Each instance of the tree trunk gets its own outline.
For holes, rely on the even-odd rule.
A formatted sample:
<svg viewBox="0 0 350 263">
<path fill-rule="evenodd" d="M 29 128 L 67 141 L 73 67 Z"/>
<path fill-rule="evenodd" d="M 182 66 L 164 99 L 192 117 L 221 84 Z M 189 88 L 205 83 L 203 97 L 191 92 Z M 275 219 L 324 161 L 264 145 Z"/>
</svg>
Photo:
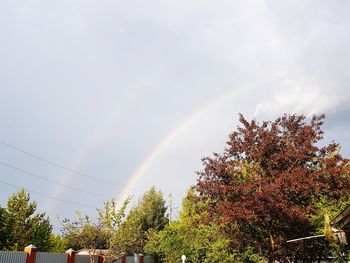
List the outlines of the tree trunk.
<svg viewBox="0 0 350 263">
<path fill-rule="evenodd" d="M 271 233 L 269 233 L 270 240 L 270 244 L 271 246 L 269 255 L 268 259 L 268 263 L 274 263 L 275 261 L 274 255 L 275 249 L 275 241 Z"/>
</svg>

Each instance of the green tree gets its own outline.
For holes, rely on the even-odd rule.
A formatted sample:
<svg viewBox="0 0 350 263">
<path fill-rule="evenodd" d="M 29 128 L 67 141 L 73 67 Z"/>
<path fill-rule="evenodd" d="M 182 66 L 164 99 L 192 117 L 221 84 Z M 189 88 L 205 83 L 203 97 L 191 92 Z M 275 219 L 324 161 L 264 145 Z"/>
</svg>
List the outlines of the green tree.
<svg viewBox="0 0 350 263">
<path fill-rule="evenodd" d="M 67 239 L 68 243 L 70 247 L 76 250 L 82 249 L 86 250 L 89 254 L 91 263 L 95 262 L 94 254 L 95 256 L 98 249 L 107 248 L 107 238 L 103 231 L 103 225 L 100 219 L 95 220 L 91 219 L 88 215 L 83 216 L 77 211 L 76 213 L 77 219 L 73 221 L 66 219 L 62 222 L 64 226 L 63 231 L 64 238 Z"/>
<path fill-rule="evenodd" d="M 0 250 L 6 249 L 7 239 L 6 237 L 8 236 L 7 231 L 5 219 L 6 217 L 6 209 L 0 207 Z"/>
<path fill-rule="evenodd" d="M 116 201 L 113 199 L 104 202 L 104 208 L 100 210 L 101 209 L 98 209 L 99 219 L 101 222 L 103 226 L 103 231 L 109 240 L 113 234 L 117 231 L 122 221 L 125 216 L 125 211 L 132 197 L 128 197 L 123 203 L 121 207 L 118 210 L 118 205 Z"/>
<path fill-rule="evenodd" d="M 63 233 L 68 242 L 69 246 L 76 250 L 81 249 L 86 250 L 89 254 L 91 263 L 94 263 L 94 257 L 97 249 L 105 248 L 107 245 L 107 239 L 105 235 L 104 235 L 102 222 L 100 220 L 96 220 L 91 219 L 88 215 L 83 216 L 78 212 L 76 212 L 77 216 L 77 219 L 73 221 L 66 219 L 63 221 L 64 227 Z"/>
<path fill-rule="evenodd" d="M 161 192 L 152 187 L 149 191 L 146 192 L 136 206 L 131 209 L 125 221 L 120 226 L 117 232 L 112 238 L 112 249 L 119 252 L 132 253 L 144 253 L 144 247 L 148 239 L 148 233 L 151 231 L 160 231 L 168 224 L 168 220 L 165 214 L 167 209 L 165 205 L 165 201 Z"/>
<path fill-rule="evenodd" d="M 173 262 L 181 259 L 181 255 L 185 254 L 189 262 L 202 263 L 225 262 L 223 263 L 258 262 L 264 262 L 263 258 L 254 253 L 247 248 L 245 252 L 238 253 L 238 251 L 231 248 L 231 239 L 224 230 L 224 225 L 213 222 L 211 222 L 207 209 L 208 203 L 200 201 L 193 189 L 190 189 L 183 201 L 182 208 L 179 220 L 174 222 L 159 232 L 154 232 L 150 233 L 149 240 L 145 247 L 146 253 L 156 255 L 162 262 Z M 258 261 L 249 261 L 252 259 L 258 259 Z"/>
<path fill-rule="evenodd" d="M 50 250 L 50 252 L 63 253 L 68 249 L 70 248 L 69 244 L 68 239 L 60 235 L 54 234 L 52 234 L 50 238 L 50 243 L 51 241 L 52 246 Z"/>
<path fill-rule="evenodd" d="M 7 202 L 7 212 L 5 218 L 6 226 L 8 237 L 7 248 L 11 250 L 23 250 L 24 247 L 32 243 L 43 251 L 48 251 L 51 246 L 50 238 L 52 230 L 52 227 L 48 218 L 45 213 L 35 213 L 37 206 L 37 202 L 30 202 L 30 194 L 23 189 L 22 189 L 11 196 Z"/>
<path fill-rule="evenodd" d="M 108 249 L 109 251 L 108 256 L 117 256 L 121 253 L 118 253 L 114 250 L 112 254 L 111 241 L 113 235 L 118 229 L 125 214 L 125 210 L 131 198 L 127 198 L 127 199 L 118 210 L 116 201 L 113 199 L 109 200 L 104 203 L 104 208 L 98 211 L 98 218 L 95 220 L 91 218 L 87 215 L 83 216 L 77 211 L 77 218 L 72 221 L 66 218 L 63 222 L 64 226 L 63 237 L 68 242 L 69 246 L 76 250 L 83 249 L 89 253 L 90 257 L 90 262 L 94 263 L 94 257 L 97 249 Z"/>
</svg>

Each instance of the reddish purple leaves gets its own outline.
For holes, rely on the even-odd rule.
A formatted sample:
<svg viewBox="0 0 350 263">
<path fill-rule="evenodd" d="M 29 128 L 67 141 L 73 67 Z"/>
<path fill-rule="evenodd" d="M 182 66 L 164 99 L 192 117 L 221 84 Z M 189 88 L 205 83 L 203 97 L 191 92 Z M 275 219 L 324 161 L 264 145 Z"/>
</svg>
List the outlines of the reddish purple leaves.
<svg viewBox="0 0 350 263">
<path fill-rule="evenodd" d="M 213 215 L 229 225 L 238 225 L 245 231 L 241 238 L 242 242 L 249 242 L 257 245 L 256 249 L 268 251 L 266 255 L 270 258 L 279 250 L 278 244 L 289 238 L 299 237 L 308 234 L 313 227 L 310 223 L 309 216 L 317 211 L 316 202 L 322 197 L 334 199 L 339 199 L 341 195 L 350 194 L 350 179 L 349 160 L 342 157 L 339 153 L 339 145 L 334 143 L 320 148 L 320 142 L 323 137 L 322 125 L 325 115 L 314 116 L 309 122 L 303 115 L 289 115 L 285 114 L 274 121 L 267 121 L 260 123 L 254 120 L 249 122 L 240 114 L 241 125 L 230 136 L 224 153 L 203 158 L 204 169 L 198 172 L 199 176 L 197 189 L 202 199 L 210 199 L 212 204 L 210 208 Z"/>
</svg>

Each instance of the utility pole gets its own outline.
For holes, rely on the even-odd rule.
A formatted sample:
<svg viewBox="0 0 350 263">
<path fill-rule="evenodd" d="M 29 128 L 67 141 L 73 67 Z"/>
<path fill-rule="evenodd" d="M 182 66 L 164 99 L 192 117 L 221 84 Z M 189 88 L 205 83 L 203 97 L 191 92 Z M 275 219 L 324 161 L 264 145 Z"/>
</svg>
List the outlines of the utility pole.
<svg viewBox="0 0 350 263">
<path fill-rule="evenodd" d="M 172 217 L 172 208 L 173 210 L 172 201 L 172 195 L 170 192 L 169 197 L 169 225 L 171 225 Z"/>
</svg>

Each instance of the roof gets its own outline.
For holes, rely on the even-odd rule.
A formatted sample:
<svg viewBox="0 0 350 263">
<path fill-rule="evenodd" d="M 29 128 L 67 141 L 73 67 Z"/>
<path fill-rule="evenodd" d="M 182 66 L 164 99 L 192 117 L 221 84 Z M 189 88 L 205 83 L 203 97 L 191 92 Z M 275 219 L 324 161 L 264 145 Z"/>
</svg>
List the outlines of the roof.
<svg viewBox="0 0 350 263">
<path fill-rule="evenodd" d="M 108 249 L 96 249 L 94 254 L 97 255 L 106 255 L 108 253 Z M 82 255 L 88 255 L 93 252 L 91 250 L 89 254 L 89 251 L 86 249 L 81 249 L 77 251 L 77 254 Z"/>
<path fill-rule="evenodd" d="M 336 226 L 340 228 L 342 228 L 350 223 L 350 204 L 342 211 L 331 221 L 331 225 Z"/>
</svg>

